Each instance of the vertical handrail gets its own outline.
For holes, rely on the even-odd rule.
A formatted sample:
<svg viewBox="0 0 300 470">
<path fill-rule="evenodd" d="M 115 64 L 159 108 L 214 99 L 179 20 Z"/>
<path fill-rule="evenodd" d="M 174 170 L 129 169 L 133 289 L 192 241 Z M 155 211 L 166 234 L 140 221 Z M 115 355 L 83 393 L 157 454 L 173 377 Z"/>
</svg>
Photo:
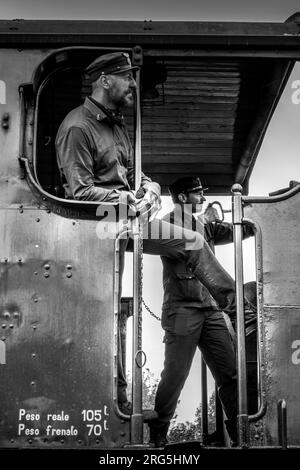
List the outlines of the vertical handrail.
<svg viewBox="0 0 300 470">
<path fill-rule="evenodd" d="M 262 322 L 263 320 L 263 283 L 262 238 L 262 232 L 259 224 L 248 218 L 243 217 L 243 222 L 253 227 L 255 235 L 255 247 L 256 269 L 257 297 L 257 374 L 258 396 L 258 409 L 257 413 L 248 416 L 249 423 L 257 421 L 263 417 L 267 408 L 267 404 L 264 393 L 263 374 L 263 369 L 265 365 L 264 353 L 262 344 L 263 336 L 262 330 L 263 326 Z"/>
<path fill-rule="evenodd" d="M 25 156 L 24 146 L 25 132 L 25 120 L 26 116 L 25 103 L 24 91 L 24 87 L 21 85 L 19 88 L 20 111 L 20 127 L 19 148 L 19 157 L 22 158 Z"/>
<path fill-rule="evenodd" d="M 205 444 L 206 439 L 208 435 L 208 407 L 207 386 L 207 366 L 204 360 L 202 354 L 201 357 L 201 393 L 202 411 L 201 415 L 202 419 L 201 422 L 202 440 Z"/>
<path fill-rule="evenodd" d="M 143 441 L 143 427 L 142 404 L 142 368 L 138 361 L 138 356 L 142 349 L 141 326 L 142 313 L 141 300 L 141 264 L 142 242 L 138 217 L 134 218 L 132 223 L 133 237 L 133 342 L 132 346 L 133 350 L 132 359 L 132 405 L 131 428 L 131 444 L 141 444 Z M 136 102 L 135 125 L 135 190 L 139 189 L 141 182 L 141 123 L 140 100 L 140 71 L 136 71 Z"/>
<path fill-rule="evenodd" d="M 283 449 L 287 449 L 287 409 L 286 402 L 283 398 L 278 401 L 277 409 L 278 417 L 278 443 L 282 448 Z"/>
<path fill-rule="evenodd" d="M 238 442 L 241 447 L 247 447 L 249 442 L 249 429 L 247 403 L 247 387 L 246 364 L 245 330 L 244 315 L 244 303 L 243 280 L 243 264 L 242 241 L 242 218 L 243 214 L 242 207 L 242 186 L 236 183 L 232 188 L 232 204 L 233 216 L 234 238 L 235 262 L 236 305 L 237 323 L 237 361 L 238 383 L 238 414 L 237 418 L 238 430 Z"/>
</svg>

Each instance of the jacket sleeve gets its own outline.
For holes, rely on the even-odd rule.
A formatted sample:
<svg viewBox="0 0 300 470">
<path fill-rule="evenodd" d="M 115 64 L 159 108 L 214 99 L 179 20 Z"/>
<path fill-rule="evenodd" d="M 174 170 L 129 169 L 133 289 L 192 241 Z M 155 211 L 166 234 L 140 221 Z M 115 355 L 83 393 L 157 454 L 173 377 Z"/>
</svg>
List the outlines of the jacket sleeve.
<svg viewBox="0 0 300 470">
<path fill-rule="evenodd" d="M 94 176 L 92 152 L 88 138 L 83 130 L 78 127 L 72 127 L 66 131 L 63 135 L 60 135 L 56 142 L 56 147 L 59 158 L 61 169 L 65 177 L 73 198 L 77 200 L 98 201 L 118 203 L 121 191 L 102 188 L 94 185 Z"/>
<path fill-rule="evenodd" d="M 231 243 L 233 242 L 233 224 L 225 222 L 214 222 L 212 223 L 206 224 L 205 228 L 208 241 L 213 241 L 215 245 L 219 245 Z M 251 225 L 247 224 L 243 224 L 242 228 L 243 232 L 243 239 L 249 238 L 249 237 L 254 235 L 254 233 Z"/>
</svg>

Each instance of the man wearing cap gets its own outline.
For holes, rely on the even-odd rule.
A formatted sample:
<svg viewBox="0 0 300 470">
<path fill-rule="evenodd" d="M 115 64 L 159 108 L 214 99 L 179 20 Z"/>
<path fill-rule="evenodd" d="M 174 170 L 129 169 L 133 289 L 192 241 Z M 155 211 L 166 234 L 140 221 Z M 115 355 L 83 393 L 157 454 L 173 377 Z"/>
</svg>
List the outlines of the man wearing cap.
<svg viewBox="0 0 300 470">
<path fill-rule="evenodd" d="M 92 93 L 83 104 L 69 113 L 61 124 L 56 137 L 56 149 L 58 165 L 66 197 L 72 199 L 119 203 L 126 196 L 129 203 L 143 205 L 143 201 L 149 194 L 151 199 L 160 197 L 160 186 L 142 173 L 141 182 L 141 193 L 145 195 L 140 204 L 132 190 L 134 177 L 132 148 L 121 112 L 122 107 L 133 105 L 136 86 L 132 73 L 137 67 L 133 67 L 127 53 L 116 52 L 100 56 L 86 68 L 92 87 Z M 221 266 L 201 234 L 182 228 L 179 235 L 175 236 L 169 223 L 155 219 L 149 224 L 144 224 L 144 239 L 143 248 L 145 253 L 163 255 L 175 260 L 179 259 L 188 265 L 195 275 L 208 289 L 223 310 L 235 315 L 235 285 L 233 279 Z M 119 401 L 126 404 L 126 383 L 124 375 L 119 374 Z"/>
<path fill-rule="evenodd" d="M 232 442 L 237 442 L 236 429 L 237 400 L 236 365 L 235 354 L 232 341 L 221 310 L 207 289 L 197 278 L 189 267 L 180 260 L 176 261 L 162 255 L 164 295 L 162 311 L 162 326 L 165 331 L 165 356 L 164 367 L 158 387 L 155 400 L 155 410 L 158 415 L 158 419 L 150 423 L 150 440 L 159 448 L 167 442 L 167 434 L 170 422 L 174 414 L 180 394 L 189 373 L 193 358 L 197 347 L 201 350 L 204 360 L 210 369 L 215 380 L 222 405 L 227 417 L 226 426 Z M 199 178 L 191 177 L 177 179 L 170 187 L 169 190 L 175 205 L 174 210 L 164 217 L 175 225 L 188 224 L 194 230 L 203 234 L 213 252 L 214 246 L 233 242 L 233 228 L 232 224 L 220 221 L 216 210 L 209 204 L 203 216 L 196 216 L 196 212 L 202 212 L 202 205 L 205 200 L 203 187 Z M 243 225 L 244 238 L 253 235 L 251 226 Z"/>
<path fill-rule="evenodd" d="M 133 163 L 133 150 L 120 108 L 133 106 L 136 84 L 131 72 L 137 68 L 132 66 L 128 54 L 117 52 L 101 56 L 86 68 L 92 88 L 92 95 L 86 98 L 83 105 L 71 111 L 64 120 L 59 129 L 56 139 L 56 151 L 61 178 L 67 198 L 92 201 L 113 202 L 118 203 L 121 195 L 128 197 L 129 202 L 137 201 L 131 191 L 134 176 Z M 160 188 L 142 173 L 142 187 L 146 189 L 150 188 L 158 193 Z"/>
</svg>

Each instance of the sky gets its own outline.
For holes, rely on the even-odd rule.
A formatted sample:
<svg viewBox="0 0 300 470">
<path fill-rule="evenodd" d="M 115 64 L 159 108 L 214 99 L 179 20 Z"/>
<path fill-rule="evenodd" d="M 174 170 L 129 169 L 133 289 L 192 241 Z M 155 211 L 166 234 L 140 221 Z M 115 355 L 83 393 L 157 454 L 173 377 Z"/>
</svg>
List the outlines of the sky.
<svg viewBox="0 0 300 470">
<path fill-rule="evenodd" d="M 84 0 L 67 1 L 55 0 L 44 2 L 40 0 L 1 0 L 1 19 L 21 18 L 26 19 L 80 19 L 135 20 L 221 21 L 284 21 L 291 15 L 300 10 L 299 0 L 274 1 L 270 0 L 204 0 L 175 0 L 123 0 Z M 293 103 L 292 96 L 294 91 L 293 86 L 300 78 L 300 65 L 298 62 L 292 74 L 270 124 L 250 180 L 249 194 L 259 196 L 287 186 L 290 180 L 300 180 L 299 135 L 300 103 Z M 147 355 L 147 366 L 153 373 L 158 379 L 163 363 L 163 333 L 158 321 L 144 313 L 143 324 L 143 347 Z M 162 301 L 162 271 L 159 257 L 144 256 L 144 288 L 143 295 L 146 302 L 153 311 L 159 315 Z M 197 406 L 200 401 L 200 358 L 197 354 L 190 375 L 183 392 L 177 411 L 178 421 L 192 420 Z M 245 263 L 245 281 L 254 280 L 253 241 L 248 241 L 244 243 Z M 217 249 L 217 256 L 228 271 L 233 275 L 233 247 Z M 131 295 L 131 278 L 130 255 L 128 255 L 123 295 Z M 225 208 L 230 208 L 231 203 L 230 198 L 219 198 Z M 169 199 L 164 197 L 164 212 L 171 208 Z M 213 386 L 210 379 L 210 392 Z"/>
<path fill-rule="evenodd" d="M 284 2 L 277 0 L 227 0 L 150 0 L 88 0 L 84 2 L 80 0 L 55 0 L 45 2 L 40 0 L 1 0 L 1 19 L 19 18 L 28 19 L 104 19 L 129 20 L 141 20 L 148 19 L 157 20 L 232 21 L 282 21 L 300 9 L 298 0 L 288 0 Z"/>
</svg>

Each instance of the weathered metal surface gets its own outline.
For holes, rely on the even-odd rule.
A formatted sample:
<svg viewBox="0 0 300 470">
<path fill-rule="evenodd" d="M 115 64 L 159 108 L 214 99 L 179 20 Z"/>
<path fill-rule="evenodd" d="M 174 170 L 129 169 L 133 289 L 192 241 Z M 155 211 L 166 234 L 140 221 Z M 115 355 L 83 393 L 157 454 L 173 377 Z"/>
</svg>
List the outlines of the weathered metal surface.
<svg viewBox="0 0 300 470">
<path fill-rule="evenodd" d="M 300 379 L 300 211 L 300 186 L 290 191 L 290 197 L 284 195 L 276 197 L 257 200 L 249 198 L 244 199 L 251 204 L 246 206 L 244 212 L 246 217 L 258 224 L 262 232 L 261 251 L 261 284 L 259 288 L 259 306 L 261 313 L 261 321 L 259 325 L 261 329 L 261 347 L 264 353 L 261 367 L 264 398 L 267 404 L 266 414 L 261 421 L 263 428 L 262 432 L 254 443 L 269 445 L 278 445 L 277 404 L 279 400 L 284 399 L 287 405 L 287 435 L 288 445 L 300 445 L 300 422 L 299 401 Z"/>
<path fill-rule="evenodd" d="M 1 157 L 0 162 L 0 177 L 1 195 L 0 206 L 10 205 L 14 205 L 18 206 L 26 201 L 32 205 L 36 204 L 26 183 L 22 178 L 22 172 L 18 161 L 19 153 L 20 121 L 19 95 L 18 90 L 20 84 L 31 81 L 32 77 L 33 71 L 47 54 L 48 50 L 29 50 L 25 51 L 1 49 L 0 54 L 0 78 L 6 83 L 6 104 L 0 104 L 0 113 L 9 113 L 11 125 L 9 129 L 5 131 L 0 128 L 0 153 Z"/>
<path fill-rule="evenodd" d="M 0 312 L 1 320 L 1 339 L 6 349 L 6 365 L 0 365 L 0 393 L 1 397 L 0 446 L 43 446 L 64 445 L 68 447 L 86 446 L 105 447 L 120 446 L 129 441 L 127 422 L 122 423 L 114 412 L 113 393 L 113 374 L 115 358 L 113 290 L 114 266 L 114 240 L 99 240 L 96 233 L 96 222 L 72 220 L 39 210 L 31 210 L 24 207 L 24 211 L 10 210 L 1 210 L 0 254 L 1 266 L 0 286 L 1 298 Z"/>
</svg>

